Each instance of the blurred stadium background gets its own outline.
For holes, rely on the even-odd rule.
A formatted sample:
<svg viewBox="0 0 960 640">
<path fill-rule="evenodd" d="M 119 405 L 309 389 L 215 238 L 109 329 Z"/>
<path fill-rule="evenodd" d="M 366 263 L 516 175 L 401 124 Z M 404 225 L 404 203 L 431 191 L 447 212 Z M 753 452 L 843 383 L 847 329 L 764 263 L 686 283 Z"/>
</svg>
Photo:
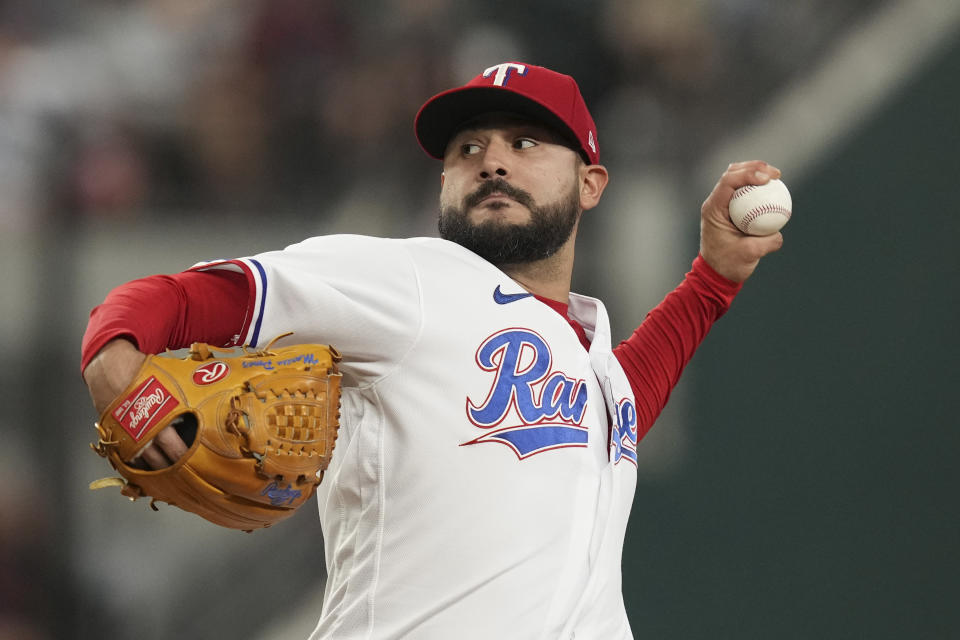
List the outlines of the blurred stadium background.
<svg viewBox="0 0 960 640">
<path fill-rule="evenodd" d="M 412 118 L 423 99 L 498 62 L 517 58 L 576 75 L 598 123 L 603 159 L 613 175 L 604 203 L 585 223 L 575 289 L 605 299 L 622 338 L 675 283 L 696 254 L 699 205 L 729 161 L 761 157 L 782 168 L 796 205 L 783 252 L 768 259 L 694 360 L 662 419 L 641 446 L 640 480 L 624 563 L 625 598 L 638 638 L 960 638 L 957 373 L 960 101 L 960 4 L 954 0 L 577 0 L 469 3 L 452 0 L 319 1 L 311 0 L 9 0 L 0 2 L 0 333 L 2 401 L 0 471 L 0 640 L 200 639 L 279 640 L 306 638 L 319 613 L 325 569 L 316 512 L 307 508 L 281 527 L 249 535 L 229 532 L 168 508 L 158 513 L 85 486 L 108 470 L 88 449 L 94 417 L 79 372 L 79 346 L 88 311 L 115 285 L 142 275 L 178 271 L 200 260 L 247 255 L 327 232 L 433 235 L 439 167 L 420 152 L 412 135 Z"/>
</svg>

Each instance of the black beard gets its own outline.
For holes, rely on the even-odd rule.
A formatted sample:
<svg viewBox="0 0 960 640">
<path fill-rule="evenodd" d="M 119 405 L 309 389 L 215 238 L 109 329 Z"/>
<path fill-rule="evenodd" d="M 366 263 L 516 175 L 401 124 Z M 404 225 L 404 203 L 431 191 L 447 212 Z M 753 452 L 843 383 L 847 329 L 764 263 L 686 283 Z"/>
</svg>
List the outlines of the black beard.
<svg viewBox="0 0 960 640">
<path fill-rule="evenodd" d="M 477 191 L 464 198 L 462 207 L 450 206 L 441 209 L 438 226 L 441 237 L 459 244 L 495 265 L 522 264 L 545 259 L 555 254 L 569 239 L 580 215 L 579 194 L 576 183 L 572 191 L 558 201 L 544 206 L 537 206 L 531 196 L 521 189 L 514 187 L 501 178 L 485 182 Z M 488 220 L 476 225 L 470 224 L 467 212 L 484 198 L 496 192 L 502 193 L 528 208 L 531 214 L 530 222 L 526 224 L 508 224 L 494 220 Z"/>
</svg>

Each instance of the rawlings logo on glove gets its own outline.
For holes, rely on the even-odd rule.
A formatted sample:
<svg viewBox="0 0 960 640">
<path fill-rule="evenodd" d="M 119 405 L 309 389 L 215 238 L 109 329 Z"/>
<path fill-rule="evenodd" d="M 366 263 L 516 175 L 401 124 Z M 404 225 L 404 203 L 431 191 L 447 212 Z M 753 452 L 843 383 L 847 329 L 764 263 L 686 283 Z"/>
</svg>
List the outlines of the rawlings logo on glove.
<svg viewBox="0 0 960 640">
<path fill-rule="evenodd" d="M 123 478 L 109 478 L 91 483 L 91 490 L 118 484 L 131 499 L 149 495 L 153 509 L 155 501 L 165 502 L 197 514 L 218 525 L 248 531 L 269 526 L 290 516 L 312 495 L 331 459 L 339 425 L 340 374 L 336 368 L 341 356 L 328 345 L 308 344 L 251 352 L 214 356 L 209 344 L 195 343 L 186 357 L 148 356 L 132 384 L 103 412 L 96 426 L 100 438 L 92 448 L 115 468 Z M 173 424 L 184 434 L 196 432 L 187 443 L 189 450 L 169 467 L 156 470 L 142 469 L 133 462 L 160 431 Z"/>
</svg>

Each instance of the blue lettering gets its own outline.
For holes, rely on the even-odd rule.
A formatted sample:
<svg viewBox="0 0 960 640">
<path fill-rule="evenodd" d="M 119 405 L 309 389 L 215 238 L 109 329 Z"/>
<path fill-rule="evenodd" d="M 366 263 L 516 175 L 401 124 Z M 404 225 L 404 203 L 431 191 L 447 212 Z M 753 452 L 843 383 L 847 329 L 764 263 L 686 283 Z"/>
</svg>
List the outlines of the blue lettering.
<svg viewBox="0 0 960 640">
<path fill-rule="evenodd" d="M 632 401 L 628 399 L 624 399 L 618 404 L 615 424 L 613 425 L 612 444 L 614 448 L 613 459 L 615 463 L 619 462 L 622 458 L 626 458 L 636 464 L 637 460 L 636 448 L 638 440 L 637 425 L 637 414 L 636 409 Z"/>
<path fill-rule="evenodd" d="M 260 494 L 266 496 L 270 499 L 271 506 L 288 506 L 292 504 L 294 500 L 301 497 L 302 493 L 300 490 L 293 490 L 289 484 L 285 488 L 281 488 L 277 482 L 273 480 Z"/>
<path fill-rule="evenodd" d="M 308 365 L 318 364 L 319 360 L 312 354 L 303 354 L 295 357 L 278 361 L 275 364 L 272 359 L 264 360 L 251 360 L 243 361 L 243 368 L 261 367 L 267 370 L 273 370 L 277 366 L 289 366 L 301 362 Z"/>
<path fill-rule="evenodd" d="M 553 373 L 542 386 L 539 399 L 535 397 L 534 388 L 550 371 L 552 359 L 548 346 L 544 340 L 532 331 L 520 330 L 510 330 L 496 334 L 483 343 L 477 353 L 477 361 L 483 369 L 498 372 L 491 391 L 484 404 L 477 406 L 469 400 L 468 413 L 471 420 L 479 426 L 491 426 L 499 423 L 506 417 L 511 405 L 515 406 L 521 420 L 526 424 L 534 424 L 560 416 L 566 421 L 579 424 L 585 414 L 587 399 L 587 388 L 583 382 L 572 379 L 560 372 Z M 532 362 L 524 363 L 522 355 L 532 352 Z"/>
</svg>

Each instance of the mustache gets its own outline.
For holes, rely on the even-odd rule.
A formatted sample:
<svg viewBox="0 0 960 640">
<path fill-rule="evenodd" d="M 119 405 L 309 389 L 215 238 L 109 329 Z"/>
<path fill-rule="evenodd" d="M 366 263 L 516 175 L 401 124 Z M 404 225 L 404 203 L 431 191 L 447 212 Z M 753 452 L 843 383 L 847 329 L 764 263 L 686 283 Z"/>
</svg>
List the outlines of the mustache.
<svg viewBox="0 0 960 640">
<path fill-rule="evenodd" d="M 535 204 L 531 195 L 522 189 L 515 187 L 502 178 L 496 178 L 485 182 L 475 191 L 464 198 L 464 210 L 470 209 L 478 204 L 485 198 L 495 193 L 501 193 L 521 204 L 531 209 Z"/>
</svg>

